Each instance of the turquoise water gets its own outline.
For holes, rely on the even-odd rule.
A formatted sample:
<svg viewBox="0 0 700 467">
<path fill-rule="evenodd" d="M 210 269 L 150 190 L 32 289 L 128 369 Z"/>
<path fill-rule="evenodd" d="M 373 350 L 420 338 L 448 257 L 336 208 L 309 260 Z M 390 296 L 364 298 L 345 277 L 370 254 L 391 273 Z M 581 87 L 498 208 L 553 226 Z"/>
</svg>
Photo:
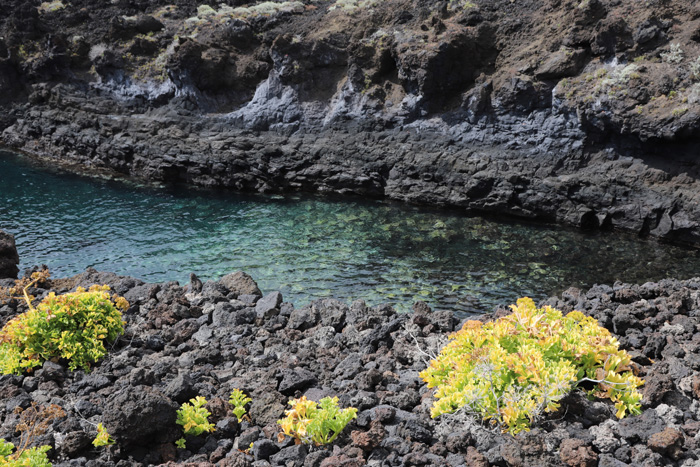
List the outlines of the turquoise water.
<svg viewBox="0 0 700 467">
<path fill-rule="evenodd" d="M 434 307 L 468 313 L 490 311 L 496 304 L 507 304 L 525 295 L 540 299 L 573 286 L 585 286 L 616 281 L 641 282 L 669 277 L 687 278 L 700 273 L 699 251 L 642 241 L 632 236 L 593 234 L 547 226 L 495 221 L 390 203 L 341 200 L 305 196 L 281 197 L 246 196 L 169 188 L 145 188 L 112 181 L 87 178 L 42 169 L 17 156 L 0 152 L 0 228 L 15 234 L 22 268 L 46 263 L 55 277 L 74 275 L 89 266 L 151 281 L 176 280 L 186 284 L 192 271 L 203 279 L 215 279 L 234 270 L 244 270 L 254 277 L 263 291 L 281 290 L 286 300 L 300 306 L 313 299 L 332 296 L 345 301 L 363 299 L 373 305 L 390 301 L 403 310 L 420 298 Z"/>
</svg>

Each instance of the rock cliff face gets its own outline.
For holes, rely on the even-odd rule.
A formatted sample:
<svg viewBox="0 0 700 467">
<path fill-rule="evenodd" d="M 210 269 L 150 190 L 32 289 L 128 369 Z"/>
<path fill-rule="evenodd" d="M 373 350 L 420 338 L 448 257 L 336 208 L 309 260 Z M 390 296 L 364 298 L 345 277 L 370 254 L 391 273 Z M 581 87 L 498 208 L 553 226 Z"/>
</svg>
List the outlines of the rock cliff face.
<svg viewBox="0 0 700 467">
<path fill-rule="evenodd" d="M 258 191 L 310 191 L 348 193 L 449 206 L 468 211 L 500 213 L 596 229 L 623 229 L 680 242 L 700 244 L 700 167 L 695 149 L 700 126 L 700 8 L 680 0 L 650 1 L 643 4 L 610 0 L 561 1 L 451 0 L 354 0 L 265 3 L 240 6 L 234 0 L 212 7 L 191 1 L 49 2 L 0 0 L 3 11 L 12 11 L 0 24 L 0 143 L 86 171 L 102 171 L 154 181 Z"/>
<path fill-rule="evenodd" d="M 11 278 L 16 279 L 19 271 L 17 266 L 19 263 L 19 258 L 15 243 L 14 237 L 12 235 L 0 230 L 0 279 Z"/>
</svg>

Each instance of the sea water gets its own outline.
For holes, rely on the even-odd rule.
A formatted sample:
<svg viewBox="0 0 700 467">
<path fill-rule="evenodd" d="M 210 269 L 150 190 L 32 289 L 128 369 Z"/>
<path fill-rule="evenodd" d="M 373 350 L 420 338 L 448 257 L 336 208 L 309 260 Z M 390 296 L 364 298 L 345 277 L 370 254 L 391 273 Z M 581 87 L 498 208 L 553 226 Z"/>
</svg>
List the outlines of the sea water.
<svg viewBox="0 0 700 467">
<path fill-rule="evenodd" d="M 619 280 L 637 283 L 669 277 L 688 278 L 700 272 L 700 254 L 695 250 L 662 244 L 619 233 L 587 233 L 557 226 L 487 219 L 426 207 L 351 198 L 337 199 L 306 195 L 258 196 L 196 190 L 182 187 L 158 188 L 68 174 L 38 166 L 21 156 L 0 151 L 0 228 L 15 235 L 22 268 L 46 263 L 55 278 L 69 276 L 91 267 L 154 282 L 176 280 L 185 285 L 192 271 L 204 280 L 214 280 L 239 269 L 251 274 L 264 292 L 279 290 L 298 307 L 316 299 L 332 297 L 349 302 L 360 298 L 371 305 L 389 302 L 406 311 L 419 299 L 438 309 L 450 309 L 465 314 L 491 311 L 496 305 L 506 305 L 525 295 L 539 300 L 573 286 L 582 287 Z"/>
</svg>

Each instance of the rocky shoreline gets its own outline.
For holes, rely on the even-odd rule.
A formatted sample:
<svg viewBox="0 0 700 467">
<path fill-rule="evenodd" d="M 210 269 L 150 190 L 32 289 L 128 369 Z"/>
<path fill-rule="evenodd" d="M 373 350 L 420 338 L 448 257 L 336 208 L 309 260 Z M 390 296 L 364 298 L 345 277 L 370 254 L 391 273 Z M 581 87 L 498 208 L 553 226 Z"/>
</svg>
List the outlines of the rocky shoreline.
<svg viewBox="0 0 700 467">
<path fill-rule="evenodd" d="M 587 229 L 620 229 L 682 243 L 700 245 L 700 171 L 696 148 L 700 125 L 699 9 L 679 0 L 636 5 L 605 0 L 526 2 L 500 0 L 456 1 L 288 2 L 245 7 L 227 1 L 216 9 L 190 0 L 97 4 L 83 0 L 47 3 L 4 0 L 0 4 L 13 13 L 0 21 L 0 144 L 86 173 L 108 173 L 155 182 L 261 192 L 328 192 L 382 198 L 561 223 Z"/>
<path fill-rule="evenodd" d="M 359 301 L 347 305 L 332 299 L 320 300 L 299 308 L 285 302 L 279 292 L 262 293 L 250 276 L 239 272 L 205 283 L 200 294 L 174 283 L 152 284 L 91 269 L 68 279 L 55 279 L 34 294 L 40 297 L 52 290 L 59 293 L 94 284 L 107 284 L 132 304 L 125 314 L 126 332 L 90 372 L 69 372 L 63 364 L 50 362 L 29 376 L 0 376 L 0 437 L 16 442 L 17 407 L 55 403 L 68 413 L 37 441 L 54 447 L 50 452 L 55 466 L 137 466 L 141 465 L 298 466 L 430 465 L 463 466 L 562 466 L 698 466 L 700 445 L 700 279 L 630 285 L 596 286 L 587 291 L 572 289 L 545 302 L 563 310 L 577 309 L 595 317 L 615 334 L 640 367 L 645 383 L 642 415 L 616 420 L 611 403 L 587 400 L 581 392 L 568 397 L 559 412 L 539 422 L 532 431 L 511 437 L 459 416 L 430 419 L 431 394 L 417 374 L 425 367 L 426 353 L 436 352 L 448 333 L 460 326 L 451 312 L 430 310 L 424 303 L 415 304 L 413 313 L 398 314 L 388 306 L 369 307 Z M 315 401 L 327 395 L 340 397 L 341 405 L 358 407 L 358 417 L 330 448 L 314 448 L 277 441 L 277 419 L 281 417 L 288 399 L 305 395 Z M 174 448 L 182 430 L 175 423 L 175 409 L 196 395 L 206 397 L 216 432 L 188 440 L 188 450 Z M 251 421 L 237 422 L 226 401 L 233 388 L 242 389 L 252 397 Z M 100 422 L 117 440 L 115 447 L 95 449 L 90 443 Z M 15 300 L 0 308 L 3 322 L 23 309 Z"/>
<path fill-rule="evenodd" d="M 700 244 L 700 185 L 687 175 L 687 164 L 657 156 L 634 157 L 622 155 L 610 148 L 594 152 L 582 150 L 583 135 L 556 125 L 553 133 L 543 132 L 535 127 L 548 123 L 565 126 L 568 117 L 543 112 L 503 125 L 462 125 L 446 128 L 416 125 L 399 129 L 368 132 L 350 127 L 287 135 L 274 132 L 232 128 L 227 117 L 199 117 L 161 118 L 148 115 L 94 115 L 79 108 L 102 101 L 98 98 L 79 98 L 75 109 L 33 111 L 3 132 L 2 142 L 14 149 L 87 173 L 109 173 L 149 182 L 266 193 L 305 192 L 331 193 L 397 200 L 412 203 L 453 208 L 464 212 L 511 216 L 592 229 L 618 229 L 692 245 Z"/>
</svg>

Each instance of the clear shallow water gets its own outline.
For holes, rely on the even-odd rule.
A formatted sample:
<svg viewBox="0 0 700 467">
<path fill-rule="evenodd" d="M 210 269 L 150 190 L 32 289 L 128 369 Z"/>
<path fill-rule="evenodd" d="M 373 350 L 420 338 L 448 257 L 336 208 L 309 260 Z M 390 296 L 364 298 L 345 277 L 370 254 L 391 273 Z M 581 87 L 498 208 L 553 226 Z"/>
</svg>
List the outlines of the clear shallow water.
<svg viewBox="0 0 700 467">
<path fill-rule="evenodd" d="M 20 157 L 0 151 L 0 228 L 15 234 L 22 268 L 47 263 L 55 278 L 77 274 L 89 266 L 151 281 L 177 280 L 186 284 L 192 271 L 203 279 L 214 279 L 241 268 L 253 276 L 263 291 L 281 290 L 286 300 L 300 306 L 313 299 L 331 296 L 348 301 L 362 298 L 372 305 L 391 301 L 404 310 L 419 298 L 434 307 L 470 313 L 489 311 L 496 305 L 510 303 L 523 295 L 541 299 L 572 286 L 586 286 L 618 280 L 641 283 L 666 277 L 688 278 L 700 274 L 700 252 L 641 240 L 632 236 L 593 234 L 547 226 L 494 221 L 395 204 L 353 200 L 337 201 L 315 197 L 267 197 L 139 187 L 116 182 L 87 178 L 40 169 Z"/>
</svg>

